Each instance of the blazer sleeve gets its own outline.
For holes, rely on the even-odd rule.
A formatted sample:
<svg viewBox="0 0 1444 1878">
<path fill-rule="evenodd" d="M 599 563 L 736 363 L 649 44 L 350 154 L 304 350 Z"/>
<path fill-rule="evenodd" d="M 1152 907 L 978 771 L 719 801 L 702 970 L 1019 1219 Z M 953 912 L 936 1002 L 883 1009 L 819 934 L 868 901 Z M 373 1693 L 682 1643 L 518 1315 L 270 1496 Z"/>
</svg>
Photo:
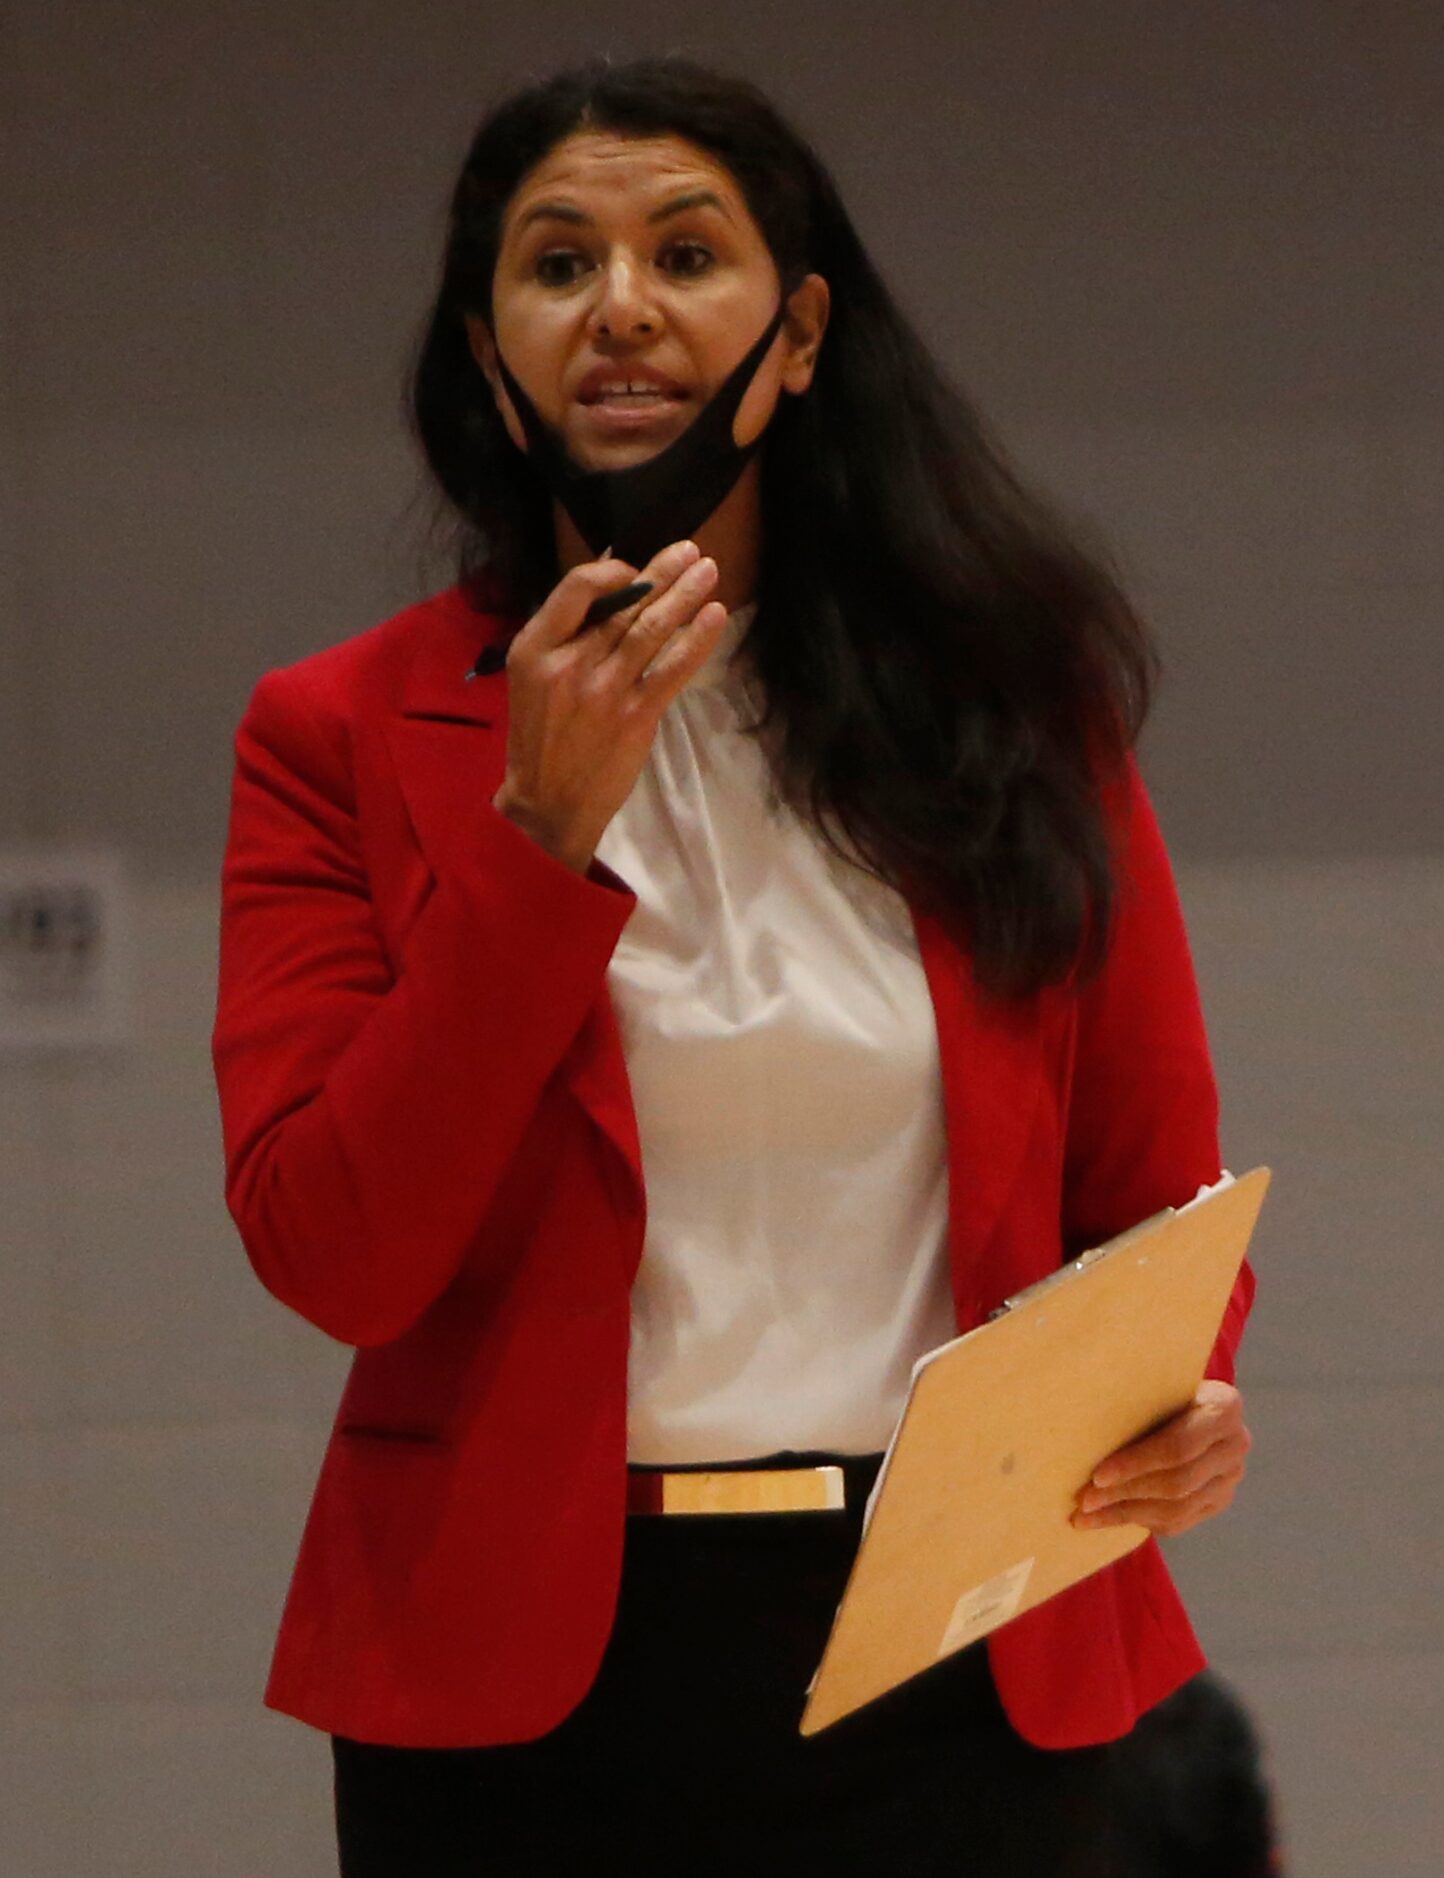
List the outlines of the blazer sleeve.
<svg viewBox="0 0 1444 1878">
<path fill-rule="evenodd" d="M 1114 922 L 1103 967 L 1080 991 L 1064 1172 L 1064 1244 L 1071 1257 L 1166 1207 L 1181 1205 L 1219 1178 L 1218 1096 L 1196 978 L 1175 881 L 1156 817 L 1134 758 L 1130 754 L 1124 775 L 1107 792 L 1118 888 Z M 1232 1383 L 1238 1345 L 1255 1290 L 1254 1272 L 1245 1262 L 1234 1288 L 1205 1374 Z"/>
<path fill-rule="evenodd" d="M 387 1342 L 408 1328 L 454 1278 L 547 1082 L 585 1019 L 637 896 L 600 861 L 583 877 L 562 865 L 484 800 L 456 804 L 464 835 L 416 919 L 393 971 L 382 948 L 358 838 L 346 726 L 309 703 L 291 668 L 268 673 L 255 688 L 237 733 L 230 822 L 222 871 L 218 998 L 212 1048 L 222 1114 L 227 1204 L 257 1275 L 273 1294 L 339 1341 L 358 1346 Z"/>
</svg>

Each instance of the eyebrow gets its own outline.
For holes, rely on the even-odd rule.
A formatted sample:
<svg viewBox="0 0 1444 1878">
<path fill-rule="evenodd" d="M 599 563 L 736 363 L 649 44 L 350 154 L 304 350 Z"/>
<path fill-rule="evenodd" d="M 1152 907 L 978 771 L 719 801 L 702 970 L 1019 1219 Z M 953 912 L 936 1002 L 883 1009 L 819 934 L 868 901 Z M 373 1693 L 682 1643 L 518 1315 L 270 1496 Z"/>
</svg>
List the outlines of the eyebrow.
<svg viewBox="0 0 1444 1878">
<path fill-rule="evenodd" d="M 648 223 L 654 224 L 690 208 L 708 206 L 715 208 L 730 220 L 730 213 L 723 201 L 710 189 L 695 189 L 676 196 L 647 216 Z M 527 210 L 517 223 L 514 233 L 518 235 L 536 220 L 546 218 L 556 219 L 576 225 L 590 225 L 594 219 L 573 205 L 562 203 L 541 203 Z"/>
</svg>

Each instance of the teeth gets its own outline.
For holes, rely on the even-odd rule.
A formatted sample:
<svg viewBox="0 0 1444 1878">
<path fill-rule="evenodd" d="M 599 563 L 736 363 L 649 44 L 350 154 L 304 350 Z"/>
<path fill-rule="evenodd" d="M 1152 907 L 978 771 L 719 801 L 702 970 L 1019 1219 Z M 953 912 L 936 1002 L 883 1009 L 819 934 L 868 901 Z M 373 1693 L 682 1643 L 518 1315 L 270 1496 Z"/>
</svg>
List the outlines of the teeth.
<svg viewBox="0 0 1444 1878">
<path fill-rule="evenodd" d="M 664 398 L 671 395 L 654 386 L 619 386 L 608 386 L 597 394 L 597 402 L 610 398 L 628 396 L 635 397 Z"/>
</svg>

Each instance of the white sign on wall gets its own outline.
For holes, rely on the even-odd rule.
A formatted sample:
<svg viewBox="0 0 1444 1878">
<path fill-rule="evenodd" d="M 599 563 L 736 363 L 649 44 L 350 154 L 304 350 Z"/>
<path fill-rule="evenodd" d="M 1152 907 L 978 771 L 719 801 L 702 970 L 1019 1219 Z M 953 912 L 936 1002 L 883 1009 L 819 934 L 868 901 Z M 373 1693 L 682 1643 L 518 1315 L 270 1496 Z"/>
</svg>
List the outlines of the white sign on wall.
<svg viewBox="0 0 1444 1878">
<path fill-rule="evenodd" d="M 132 922 L 122 856 L 112 849 L 0 846 L 0 1050 L 64 1049 L 117 1044 L 129 1040 L 131 1021 Z"/>
</svg>

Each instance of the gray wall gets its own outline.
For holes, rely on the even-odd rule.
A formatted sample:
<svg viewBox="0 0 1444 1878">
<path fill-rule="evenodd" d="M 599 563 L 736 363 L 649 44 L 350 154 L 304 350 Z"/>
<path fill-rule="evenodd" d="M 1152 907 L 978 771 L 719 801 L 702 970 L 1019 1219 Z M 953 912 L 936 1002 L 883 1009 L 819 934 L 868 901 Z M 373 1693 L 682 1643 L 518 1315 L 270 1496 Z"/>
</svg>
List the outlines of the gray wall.
<svg viewBox="0 0 1444 1878">
<path fill-rule="evenodd" d="M 1169 676 L 1144 755 L 1184 889 L 1223 1087 L 1229 1163 L 1277 1170 L 1257 1249 L 1262 1290 L 1242 1369 L 1259 1447 L 1238 1507 L 1172 1549 L 1205 1641 L 1263 1723 L 1297 1873 L 1432 1872 L 1444 1816 L 1424 1777 L 1438 1759 L 1441 1342 L 1437 938 L 1444 889 L 1431 645 L 1440 628 L 1438 286 L 1440 29 L 1432 6 L 1040 4 L 970 7 L 733 4 L 631 6 L 604 32 L 582 5 L 157 5 L 0 3 L 0 113 L 7 151 L 0 291 L 0 839 L 114 841 L 136 872 L 142 970 L 135 1046 L 107 1059 L 0 1063 L 0 1216 L 7 1304 L 0 1321 L 0 1869 L 19 1878 L 332 1870 L 323 1739 L 258 1707 L 265 1662 L 345 1354 L 263 1295 L 224 1216 L 208 1060 L 218 869 L 234 723 L 260 671 L 358 631 L 447 576 L 419 547 L 418 477 L 398 416 L 398 380 L 433 277 L 445 193 L 473 120 L 495 89 L 589 51 L 691 50 L 752 72 L 813 135 L 903 301 L 1030 474 L 1106 533 L 1163 641 Z"/>
</svg>

